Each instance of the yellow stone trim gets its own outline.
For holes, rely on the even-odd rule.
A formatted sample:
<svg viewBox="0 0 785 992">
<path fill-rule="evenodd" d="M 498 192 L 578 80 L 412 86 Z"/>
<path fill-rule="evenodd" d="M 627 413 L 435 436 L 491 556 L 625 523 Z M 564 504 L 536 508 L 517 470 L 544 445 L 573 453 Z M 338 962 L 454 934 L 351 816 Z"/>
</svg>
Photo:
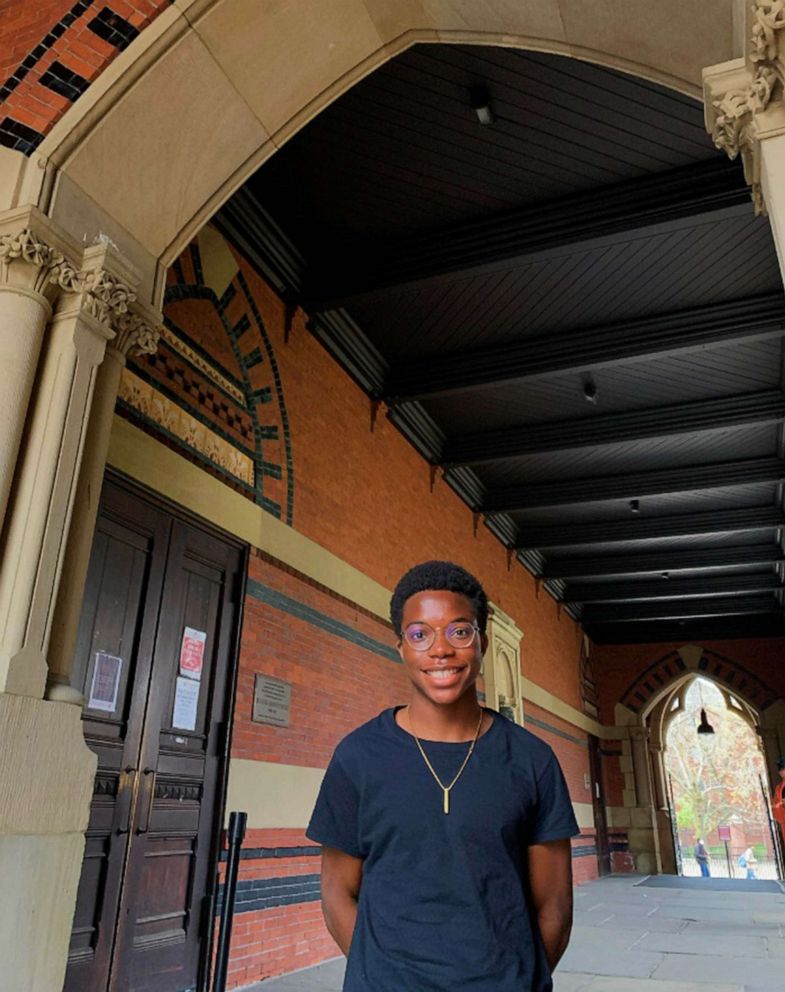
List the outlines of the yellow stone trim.
<svg viewBox="0 0 785 992">
<path fill-rule="evenodd" d="M 341 595 L 387 620 L 390 594 L 385 588 L 316 543 L 293 529 L 178 454 L 119 417 L 115 415 L 110 440 L 108 464 L 249 544 L 266 552 Z"/>
<path fill-rule="evenodd" d="M 226 821 L 231 810 L 245 810 L 248 814 L 247 828 L 252 829 L 286 828 L 301 829 L 307 826 L 324 774 L 324 769 L 270 762 L 234 758 L 230 760 L 226 804 Z"/>
<path fill-rule="evenodd" d="M 557 697 L 522 675 L 521 680 L 521 686 L 524 703 L 524 711 L 527 700 L 570 723 L 570 724 L 602 739 L 617 739 L 624 734 L 622 728 L 603 725 Z"/>
<path fill-rule="evenodd" d="M 122 418 L 114 417 L 107 464 L 251 545 L 262 550 L 344 597 L 384 619 L 388 620 L 390 591 L 315 542 L 299 533 Z M 529 701 L 575 726 L 602 739 L 618 739 L 627 736 L 627 728 L 602 725 L 521 675 L 521 689 L 524 701 Z"/>
<path fill-rule="evenodd" d="M 119 398 L 182 441 L 189 447 L 249 486 L 254 486 L 254 467 L 252 459 L 207 427 L 126 367 L 122 373 L 118 393 Z"/>
</svg>

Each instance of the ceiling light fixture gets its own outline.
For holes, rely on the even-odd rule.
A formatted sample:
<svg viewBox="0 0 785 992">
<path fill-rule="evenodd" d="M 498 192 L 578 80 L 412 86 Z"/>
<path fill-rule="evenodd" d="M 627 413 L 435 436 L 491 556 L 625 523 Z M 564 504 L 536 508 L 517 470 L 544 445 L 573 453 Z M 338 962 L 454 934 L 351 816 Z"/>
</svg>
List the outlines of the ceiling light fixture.
<svg viewBox="0 0 785 992">
<path fill-rule="evenodd" d="M 637 499 L 631 499 L 629 502 L 629 507 L 632 513 L 637 514 L 640 512 L 640 501 Z"/>
<path fill-rule="evenodd" d="M 470 99 L 471 105 L 474 110 L 481 125 L 485 126 L 490 125 L 494 122 L 494 115 L 490 103 L 490 96 L 485 86 L 476 86 L 471 88 L 470 93 Z"/>
<path fill-rule="evenodd" d="M 706 711 L 703 707 L 701 710 L 701 719 L 696 731 L 700 735 L 712 735 L 716 732 L 713 727 L 709 722 L 707 716 Z"/>
<path fill-rule="evenodd" d="M 584 377 L 583 386 L 583 394 L 585 399 L 591 404 L 596 405 L 599 397 L 599 392 L 595 381 L 591 375 Z"/>
</svg>

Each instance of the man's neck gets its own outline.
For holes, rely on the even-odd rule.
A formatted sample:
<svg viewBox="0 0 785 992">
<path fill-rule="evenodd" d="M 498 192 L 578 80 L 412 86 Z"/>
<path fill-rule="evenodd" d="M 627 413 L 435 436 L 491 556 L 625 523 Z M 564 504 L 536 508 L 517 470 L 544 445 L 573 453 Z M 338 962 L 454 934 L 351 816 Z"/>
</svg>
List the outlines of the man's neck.
<svg viewBox="0 0 785 992">
<path fill-rule="evenodd" d="M 438 706 L 416 693 L 405 710 L 401 711 L 401 721 L 404 728 L 424 739 L 447 742 L 462 742 L 474 739 L 482 707 L 477 699 L 475 692 L 467 693 L 450 706 Z"/>
</svg>

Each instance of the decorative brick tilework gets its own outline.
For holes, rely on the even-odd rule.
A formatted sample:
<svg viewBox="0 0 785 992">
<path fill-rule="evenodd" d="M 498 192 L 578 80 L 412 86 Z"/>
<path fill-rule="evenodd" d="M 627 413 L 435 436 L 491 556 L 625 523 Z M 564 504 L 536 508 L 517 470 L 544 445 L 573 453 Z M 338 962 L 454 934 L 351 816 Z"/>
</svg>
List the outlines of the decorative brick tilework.
<svg viewBox="0 0 785 992">
<path fill-rule="evenodd" d="M 30 155 L 56 122 L 112 60 L 169 4 L 171 0 L 113 0 L 99 9 L 96 0 L 78 0 L 74 3 L 67 0 L 18 0 L 0 19 L 0 99 L 4 114 L 0 119 L 0 143 Z"/>
</svg>

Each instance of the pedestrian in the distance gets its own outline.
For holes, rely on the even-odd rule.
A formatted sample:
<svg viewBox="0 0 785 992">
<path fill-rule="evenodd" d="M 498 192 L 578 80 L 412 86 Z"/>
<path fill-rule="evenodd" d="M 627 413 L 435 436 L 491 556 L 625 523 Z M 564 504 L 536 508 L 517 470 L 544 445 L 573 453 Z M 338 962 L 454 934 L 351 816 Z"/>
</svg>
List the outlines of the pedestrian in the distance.
<svg viewBox="0 0 785 992">
<path fill-rule="evenodd" d="M 390 606 L 400 659 L 411 682 L 408 705 L 392 706 L 350 733 L 338 745 L 328 766 L 306 836 L 322 845 L 322 906 L 328 929 L 348 959 L 343 991 L 353 992 L 553 992 L 551 974 L 568 944 L 572 918 L 571 837 L 579 833 L 564 778 L 551 748 L 529 732 L 479 702 L 475 685 L 487 647 L 488 600 L 478 581 L 458 565 L 430 561 L 412 568 L 397 584 Z"/>
<path fill-rule="evenodd" d="M 710 877 L 709 853 L 705 845 L 704 840 L 699 838 L 694 849 L 694 855 L 703 877 Z"/>
<path fill-rule="evenodd" d="M 746 870 L 746 877 L 748 880 L 757 878 L 756 872 L 757 862 L 753 849 L 749 847 L 747 847 L 739 859 L 739 866 Z"/>
</svg>

